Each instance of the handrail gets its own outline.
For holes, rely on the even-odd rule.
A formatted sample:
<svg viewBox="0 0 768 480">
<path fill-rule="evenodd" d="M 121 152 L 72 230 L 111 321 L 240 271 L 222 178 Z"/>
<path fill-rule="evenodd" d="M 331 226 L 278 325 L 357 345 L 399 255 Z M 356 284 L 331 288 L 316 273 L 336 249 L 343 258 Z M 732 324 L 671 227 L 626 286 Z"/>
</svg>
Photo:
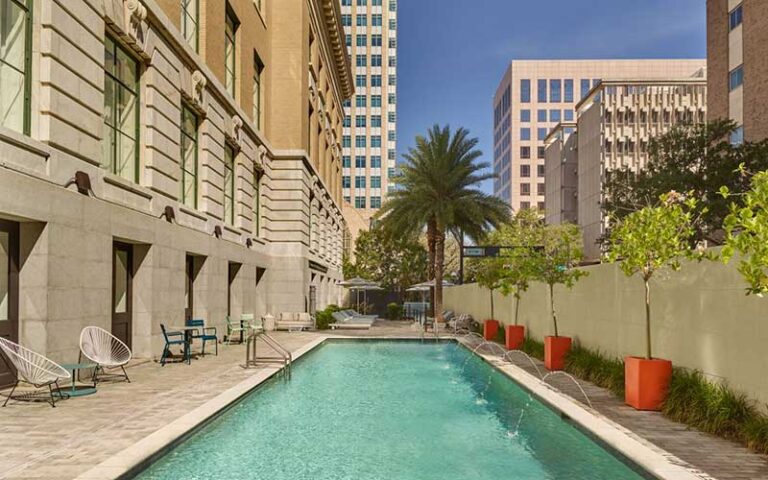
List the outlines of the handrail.
<svg viewBox="0 0 768 480">
<path fill-rule="evenodd" d="M 280 356 L 278 357 L 260 357 L 264 360 L 279 360 L 283 367 L 285 374 L 290 378 L 292 364 L 293 360 L 291 352 L 284 347 L 275 339 L 262 330 L 249 334 L 246 345 L 246 368 L 252 365 L 256 365 L 259 358 L 257 355 L 257 342 L 260 339 L 272 350 Z"/>
</svg>

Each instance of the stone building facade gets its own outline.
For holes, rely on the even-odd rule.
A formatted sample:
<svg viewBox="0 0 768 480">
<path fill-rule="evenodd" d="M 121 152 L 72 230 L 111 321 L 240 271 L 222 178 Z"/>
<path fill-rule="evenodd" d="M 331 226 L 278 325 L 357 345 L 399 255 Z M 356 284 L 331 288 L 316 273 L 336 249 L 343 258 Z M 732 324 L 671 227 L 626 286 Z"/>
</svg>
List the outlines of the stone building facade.
<svg viewBox="0 0 768 480">
<path fill-rule="evenodd" d="M 301 312 L 339 302 L 343 238 L 347 228 L 341 212 L 341 141 L 345 102 L 354 91 L 337 0 L 0 0 L 0 234 L 0 334 L 61 362 L 76 361 L 80 328 L 94 324 L 110 330 L 129 344 L 138 357 L 158 356 L 163 346 L 160 324 L 172 327 L 191 317 L 202 318 L 224 336 L 227 315 Z"/>
</svg>

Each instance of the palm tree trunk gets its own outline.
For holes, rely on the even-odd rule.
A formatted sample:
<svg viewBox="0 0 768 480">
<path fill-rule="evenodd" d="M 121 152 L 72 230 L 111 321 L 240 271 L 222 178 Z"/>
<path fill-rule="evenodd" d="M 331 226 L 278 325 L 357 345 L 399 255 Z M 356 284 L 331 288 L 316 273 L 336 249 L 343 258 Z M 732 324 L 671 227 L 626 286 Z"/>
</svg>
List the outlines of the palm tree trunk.
<svg viewBox="0 0 768 480">
<path fill-rule="evenodd" d="M 645 293 L 646 315 L 646 350 L 647 348 L 646 357 L 648 360 L 652 359 L 651 331 L 651 321 L 650 298 L 650 289 L 649 282 L 647 279 L 644 281 L 645 287 Z"/>
<path fill-rule="evenodd" d="M 427 281 L 431 280 L 435 278 L 436 250 L 436 226 L 434 220 L 430 220 L 427 225 L 427 236 L 428 258 L 428 276 Z"/>
<path fill-rule="evenodd" d="M 443 301 L 443 280 L 445 237 L 445 232 L 440 229 L 436 229 L 435 242 L 435 290 L 434 307 L 435 321 L 442 323 L 443 319 L 442 311 Z"/>
<path fill-rule="evenodd" d="M 554 336 L 557 337 L 559 336 L 558 331 L 557 316 L 555 308 L 554 299 L 553 288 L 553 284 L 549 285 L 550 300 L 550 304 L 553 321 L 554 329 Z"/>
</svg>

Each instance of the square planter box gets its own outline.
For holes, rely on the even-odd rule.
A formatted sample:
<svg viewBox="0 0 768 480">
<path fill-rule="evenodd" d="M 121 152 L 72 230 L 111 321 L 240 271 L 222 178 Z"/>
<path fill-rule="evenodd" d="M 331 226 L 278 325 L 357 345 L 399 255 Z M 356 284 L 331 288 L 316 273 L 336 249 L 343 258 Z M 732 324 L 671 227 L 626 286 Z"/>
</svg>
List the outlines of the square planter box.
<svg viewBox="0 0 768 480">
<path fill-rule="evenodd" d="M 563 370 L 565 362 L 565 357 L 572 345 L 572 338 L 561 336 L 556 337 L 552 336 L 547 336 L 545 339 L 545 366 L 549 371 Z"/>
<path fill-rule="evenodd" d="M 489 320 L 484 320 L 484 325 L 483 336 L 485 340 L 493 340 L 496 336 L 498 332 L 499 324 L 498 320 Z"/>
<path fill-rule="evenodd" d="M 672 374 L 672 361 L 661 359 L 648 359 L 636 357 L 625 357 L 625 403 L 639 410 L 660 411 L 667 394 Z"/>
<path fill-rule="evenodd" d="M 524 340 L 525 336 L 525 327 L 520 325 L 507 325 L 505 332 L 505 347 L 509 350 L 515 350 L 520 349 Z"/>
</svg>

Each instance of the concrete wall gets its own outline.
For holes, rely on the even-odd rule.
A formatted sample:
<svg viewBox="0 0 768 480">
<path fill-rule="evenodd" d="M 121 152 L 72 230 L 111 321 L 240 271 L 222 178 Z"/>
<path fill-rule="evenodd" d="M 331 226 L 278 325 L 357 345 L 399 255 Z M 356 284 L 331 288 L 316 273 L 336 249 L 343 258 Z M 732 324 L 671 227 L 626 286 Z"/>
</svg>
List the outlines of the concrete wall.
<svg viewBox="0 0 768 480">
<path fill-rule="evenodd" d="M 670 359 L 677 366 L 700 370 L 711 379 L 726 381 L 732 387 L 761 402 L 768 402 L 768 358 L 765 354 L 765 345 L 768 340 L 768 300 L 745 295 L 745 284 L 733 265 L 726 266 L 715 262 L 704 262 L 699 264 L 687 264 L 681 271 L 659 276 L 652 281 L 652 337 L 655 356 Z M 589 274 L 571 290 L 560 287 L 555 288 L 555 302 L 558 313 L 560 334 L 574 337 L 586 347 L 619 357 L 645 354 L 643 285 L 640 278 L 626 278 L 616 265 L 600 265 L 584 268 Z M 539 340 L 553 333 L 546 286 L 535 283 L 523 296 L 520 307 L 520 322 L 531 336 Z M 489 293 L 475 284 L 445 289 L 445 306 L 459 313 L 471 313 L 475 319 L 482 320 L 489 316 Z M 496 294 L 495 303 L 497 319 L 506 324 L 512 323 L 514 299 Z"/>
</svg>

